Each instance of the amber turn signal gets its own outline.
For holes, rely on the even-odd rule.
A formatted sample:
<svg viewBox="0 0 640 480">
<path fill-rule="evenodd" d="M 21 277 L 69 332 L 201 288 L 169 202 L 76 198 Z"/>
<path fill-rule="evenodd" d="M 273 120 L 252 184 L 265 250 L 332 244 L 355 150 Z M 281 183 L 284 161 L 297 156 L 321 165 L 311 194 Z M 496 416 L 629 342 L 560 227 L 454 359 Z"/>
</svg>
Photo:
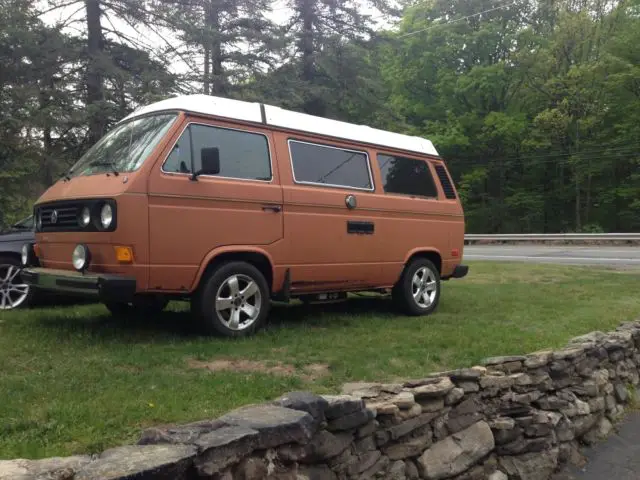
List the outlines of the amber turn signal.
<svg viewBox="0 0 640 480">
<path fill-rule="evenodd" d="M 131 247 L 117 246 L 114 247 L 117 261 L 121 263 L 133 263 L 133 253 Z"/>
</svg>

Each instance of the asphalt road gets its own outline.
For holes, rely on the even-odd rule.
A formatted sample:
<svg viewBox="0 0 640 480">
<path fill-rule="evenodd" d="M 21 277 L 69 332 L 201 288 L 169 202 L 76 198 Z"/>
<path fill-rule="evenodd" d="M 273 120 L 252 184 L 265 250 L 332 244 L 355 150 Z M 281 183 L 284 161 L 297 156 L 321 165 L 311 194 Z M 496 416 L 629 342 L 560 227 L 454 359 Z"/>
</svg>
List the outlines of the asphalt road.
<svg viewBox="0 0 640 480">
<path fill-rule="evenodd" d="M 617 246 L 612 247 L 604 246 L 579 246 L 569 245 L 563 246 L 541 245 L 486 245 L 482 246 L 466 245 L 464 249 L 464 259 L 471 260 L 510 261 L 542 263 L 554 263 L 580 265 L 591 265 L 640 268 L 640 247 L 636 246 L 625 247 Z"/>
</svg>

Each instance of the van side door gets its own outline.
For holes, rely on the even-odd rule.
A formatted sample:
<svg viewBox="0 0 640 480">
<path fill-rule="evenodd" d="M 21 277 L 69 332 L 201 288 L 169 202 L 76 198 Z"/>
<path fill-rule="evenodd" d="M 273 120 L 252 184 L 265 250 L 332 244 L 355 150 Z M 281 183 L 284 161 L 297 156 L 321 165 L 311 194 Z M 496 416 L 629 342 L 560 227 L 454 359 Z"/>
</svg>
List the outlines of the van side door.
<svg viewBox="0 0 640 480">
<path fill-rule="evenodd" d="M 150 288 L 155 289 L 184 291 L 190 288 L 203 261 L 211 251 L 219 247 L 267 246 L 278 242 L 283 236 L 282 192 L 272 151 L 273 139 L 269 130 L 255 126 L 236 125 L 219 120 L 191 119 L 187 123 L 167 155 L 155 165 L 149 181 Z M 212 163 L 219 163 L 219 173 L 205 172 L 194 179 L 192 173 L 211 167 Z"/>
<path fill-rule="evenodd" d="M 375 187 L 371 171 L 369 154 L 366 149 L 350 146 L 348 142 L 334 142 L 298 134 L 278 133 L 276 141 L 284 194 L 285 246 L 284 262 L 290 270 L 291 292 L 303 292 L 357 289 L 376 283 L 380 269 L 378 264 L 372 260 L 373 251 L 376 247 L 378 232 L 373 209 L 376 201 Z"/>
</svg>

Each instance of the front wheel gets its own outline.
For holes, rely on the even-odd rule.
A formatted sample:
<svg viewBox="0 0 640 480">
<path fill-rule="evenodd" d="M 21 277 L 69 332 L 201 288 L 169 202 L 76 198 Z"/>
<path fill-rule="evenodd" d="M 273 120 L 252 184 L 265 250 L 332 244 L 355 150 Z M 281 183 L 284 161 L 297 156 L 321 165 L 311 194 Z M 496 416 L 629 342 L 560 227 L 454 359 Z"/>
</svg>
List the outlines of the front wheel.
<svg viewBox="0 0 640 480">
<path fill-rule="evenodd" d="M 233 337 L 249 336 L 259 329 L 266 320 L 270 307 L 269 287 L 263 274 L 251 264 L 244 262 L 230 262 L 221 265 L 209 274 L 208 278 L 204 279 L 202 286 L 192 299 L 192 312 L 204 333 Z"/>
<path fill-rule="evenodd" d="M 21 274 L 22 268 L 20 262 L 12 257 L 0 257 L 0 310 L 10 310 L 29 306 L 33 300 L 33 292 L 29 285 L 23 282 L 21 278 Z"/>
<path fill-rule="evenodd" d="M 431 313 L 436 309 L 439 302 L 441 286 L 439 271 L 431 261 L 425 258 L 415 258 L 405 269 L 398 283 L 394 288 L 392 293 L 394 301 L 406 314 L 413 316 L 427 315 Z"/>
</svg>

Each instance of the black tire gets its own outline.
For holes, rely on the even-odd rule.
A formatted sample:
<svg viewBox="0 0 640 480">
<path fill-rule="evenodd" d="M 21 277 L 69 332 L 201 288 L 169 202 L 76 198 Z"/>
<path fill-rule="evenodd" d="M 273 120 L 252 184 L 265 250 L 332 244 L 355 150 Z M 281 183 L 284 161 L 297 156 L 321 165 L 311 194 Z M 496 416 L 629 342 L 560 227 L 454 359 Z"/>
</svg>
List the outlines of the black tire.
<svg viewBox="0 0 640 480">
<path fill-rule="evenodd" d="M 406 314 L 410 316 L 418 316 L 429 315 L 435 311 L 439 303 L 441 288 L 441 281 L 439 271 L 431 261 L 426 258 L 419 257 L 410 262 L 405 268 L 398 283 L 395 285 L 392 291 L 392 297 L 397 306 Z M 428 305 L 424 298 L 419 298 L 419 302 L 414 295 L 414 290 L 423 289 L 427 285 L 421 284 L 417 289 L 413 284 L 414 277 L 419 270 L 425 272 L 429 277 L 424 282 L 431 284 L 433 281 L 434 290 L 426 289 L 430 303 Z"/>
<path fill-rule="evenodd" d="M 5 302 L 6 309 L 1 307 L 3 298 L 4 282 L 4 275 L 8 270 L 10 268 L 18 268 L 21 272 L 22 268 L 22 264 L 18 259 L 12 256 L 2 255 L 0 257 L 0 279 L 0 311 L 22 309 L 32 306 L 35 302 L 36 295 L 33 288 L 29 287 L 27 289 L 27 296 L 22 300 L 18 306 L 10 308 L 8 307 L 8 303 Z M 15 285 L 15 278 L 21 277 L 19 272 L 12 282 Z"/>
<path fill-rule="evenodd" d="M 231 261 L 220 265 L 210 272 L 207 277 L 202 279 L 200 287 L 191 300 L 191 310 L 198 331 L 207 335 L 215 335 L 234 338 L 250 336 L 260 329 L 267 319 L 271 305 L 269 286 L 263 274 L 255 267 L 247 262 L 237 261 Z M 228 318 L 226 309 L 219 312 L 216 308 L 216 301 L 219 292 L 222 298 L 229 299 Z M 242 294 L 248 287 L 250 281 L 255 283 L 258 295 L 253 293 L 245 298 Z M 235 275 L 238 287 L 235 294 L 231 289 L 228 282 Z M 252 320 L 245 310 L 250 310 L 250 307 L 257 308 L 256 317 Z M 237 315 L 238 323 L 238 329 L 230 328 L 233 324 L 232 315 Z"/>
<path fill-rule="evenodd" d="M 109 310 L 112 315 L 116 317 L 123 317 L 145 315 L 143 316 L 158 314 L 164 310 L 169 302 L 167 297 L 160 295 L 146 295 L 137 297 L 131 302 L 104 302 L 105 307 Z"/>
</svg>

